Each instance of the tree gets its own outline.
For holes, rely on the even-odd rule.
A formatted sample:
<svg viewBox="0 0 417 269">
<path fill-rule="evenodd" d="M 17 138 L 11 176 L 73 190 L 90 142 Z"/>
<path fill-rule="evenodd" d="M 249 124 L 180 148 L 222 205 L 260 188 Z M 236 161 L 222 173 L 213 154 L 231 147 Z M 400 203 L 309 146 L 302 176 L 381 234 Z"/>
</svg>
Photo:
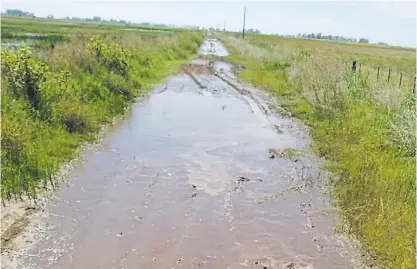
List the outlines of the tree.
<svg viewBox="0 0 417 269">
<path fill-rule="evenodd" d="M 258 34 L 261 32 L 257 29 L 249 29 L 245 30 L 246 32 L 247 33 L 250 34 L 248 33 L 254 34 Z"/>
<path fill-rule="evenodd" d="M 6 12 L 7 15 L 17 16 L 32 17 L 35 15 L 33 13 L 25 12 L 21 10 L 15 9 L 7 9 Z"/>
<path fill-rule="evenodd" d="M 50 14 L 46 17 L 49 19 L 54 19 L 54 18 L 53 14 Z"/>
<path fill-rule="evenodd" d="M 369 43 L 369 40 L 365 38 L 360 38 L 359 41 L 359 43 Z"/>
<path fill-rule="evenodd" d="M 352 42 L 357 43 L 355 42 L 365 43 L 369 43 L 369 40 L 365 38 L 363 38 L 359 39 L 359 41 L 355 38 L 340 36 L 324 35 L 321 33 L 316 34 L 312 33 L 308 34 L 303 33 L 299 33 L 296 37 L 301 38 L 323 39 L 328 40 L 341 41 L 348 42 Z"/>
</svg>

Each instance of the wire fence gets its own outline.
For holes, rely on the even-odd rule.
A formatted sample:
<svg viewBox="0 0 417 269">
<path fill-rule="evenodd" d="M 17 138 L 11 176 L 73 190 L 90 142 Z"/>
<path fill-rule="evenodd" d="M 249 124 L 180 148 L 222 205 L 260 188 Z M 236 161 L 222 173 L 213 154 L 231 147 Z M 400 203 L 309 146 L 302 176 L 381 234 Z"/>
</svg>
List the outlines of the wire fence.
<svg viewBox="0 0 417 269">
<path fill-rule="evenodd" d="M 396 87 L 406 89 L 416 93 L 416 73 L 408 72 L 401 72 L 395 71 L 390 68 L 385 68 L 370 66 L 366 66 L 362 63 L 358 63 L 358 61 L 352 61 L 351 67 L 347 66 L 354 73 L 366 76 L 367 81 L 372 81 L 381 87 L 384 85 L 388 85 L 391 87 Z M 266 73 L 277 72 L 277 70 L 259 69 L 251 69 L 255 72 Z M 262 84 L 268 84 L 267 79 L 260 76 L 259 79 Z"/>
<path fill-rule="evenodd" d="M 398 87 L 407 86 L 408 88 L 409 86 L 411 91 L 416 92 L 416 77 L 415 73 L 395 72 L 390 68 L 384 70 L 380 67 L 375 68 L 370 68 L 374 70 L 376 79 L 376 82 L 382 82 L 393 83 L 394 85 L 398 85 Z M 356 60 L 352 62 L 351 70 L 355 73 L 361 73 L 364 67 L 364 65 L 360 63 L 359 64 Z M 410 79 L 412 78 L 410 85 L 403 85 L 406 78 Z M 370 76 L 370 69 L 369 67 L 368 70 L 368 76 Z M 394 83 L 395 81 L 396 79 L 396 83 Z"/>
</svg>

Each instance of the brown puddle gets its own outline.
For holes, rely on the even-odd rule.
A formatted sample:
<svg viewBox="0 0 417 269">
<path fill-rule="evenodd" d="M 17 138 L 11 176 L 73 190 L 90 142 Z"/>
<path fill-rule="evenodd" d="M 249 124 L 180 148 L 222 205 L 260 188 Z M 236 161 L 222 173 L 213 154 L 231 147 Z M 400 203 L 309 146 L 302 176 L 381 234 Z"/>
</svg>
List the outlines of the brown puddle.
<svg viewBox="0 0 417 269">
<path fill-rule="evenodd" d="M 334 235 L 334 218 L 319 212 L 329 207 L 329 197 L 323 193 L 323 185 L 326 181 L 325 173 L 318 170 L 319 162 L 309 151 L 308 132 L 295 120 L 285 116 L 276 116 L 269 109 L 272 102 L 261 92 L 236 82 L 237 87 L 244 87 L 249 94 L 243 95 L 220 78 L 206 72 L 194 75 L 205 88 L 198 87 L 190 76 L 183 74 L 170 78 L 163 90 L 136 104 L 130 117 L 115 131 L 107 134 L 101 147 L 85 152 L 85 163 L 81 162 L 73 168 L 69 187 L 62 187 L 46 207 L 49 217 L 44 219 L 49 237 L 41 237 L 18 268 L 87 268 L 317 268 L 321 269 L 358 268 L 353 261 L 355 252 L 345 241 Z M 270 158 L 269 149 L 285 150 L 291 149 L 301 152 L 296 161 L 290 158 Z M 223 79 L 234 80 L 226 63 L 216 63 L 215 65 Z"/>
</svg>

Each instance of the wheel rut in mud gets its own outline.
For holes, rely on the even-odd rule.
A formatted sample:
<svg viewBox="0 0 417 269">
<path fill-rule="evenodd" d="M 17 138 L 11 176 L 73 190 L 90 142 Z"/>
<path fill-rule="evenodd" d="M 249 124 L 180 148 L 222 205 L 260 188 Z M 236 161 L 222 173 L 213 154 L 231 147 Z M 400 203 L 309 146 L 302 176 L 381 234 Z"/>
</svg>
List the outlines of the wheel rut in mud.
<svg viewBox="0 0 417 269">
<path fill-rule="evenodd" d="M 1 255 L 13 261 L 9 268 L 46 268 L 296 268 L 357 268 L 355 250 L 343 239 L 334 234 L 335 217 L 322 213 L 330 208 L 326 185 L 326 173 L 320 170 L 320 161 L 311 152 L 308 132 L 298 121 L 287 115 L 276 115 L 270 108 L 276 106 L 275 101 L 261 91 L 236 79 L 233 74 L 233 66 L 220 60 L 205 60 L 205 55 L 227 56 L 227 51 L 217 39 L 205 40 L 201 48 L 202 59 L 192 61 L 181 74 L 168 78 L 164 85 L 156 89 L 146 98 L 137 102 L 128 117 L 117 128 L 105 135 L 101 145 L 84 153 L 83 160 L 75 164 L 70 173 L 70 185 L 62 188 L 48 201 L 44 212 L 38 212 L 41 233 L 33 235 L 35 243 L 27 250 L 17 248 Z"/>
</svg>

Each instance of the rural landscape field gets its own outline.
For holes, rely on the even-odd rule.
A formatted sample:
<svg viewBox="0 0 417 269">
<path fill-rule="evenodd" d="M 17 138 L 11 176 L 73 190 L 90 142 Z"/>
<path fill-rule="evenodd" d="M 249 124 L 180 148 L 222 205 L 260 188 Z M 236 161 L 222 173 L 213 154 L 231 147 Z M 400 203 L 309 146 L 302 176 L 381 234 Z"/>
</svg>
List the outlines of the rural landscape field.
<svg viewBox="0 0 417 269">
<path fill-rule="evenodd" d="M 416 48 L 247 33 L 244 40 L 239 32 L 133 24 L 124 22 L 60 19 L 1 15 L 1 130 L 2 268 L 375 268 L 416 268 Z"/>
</svg>

